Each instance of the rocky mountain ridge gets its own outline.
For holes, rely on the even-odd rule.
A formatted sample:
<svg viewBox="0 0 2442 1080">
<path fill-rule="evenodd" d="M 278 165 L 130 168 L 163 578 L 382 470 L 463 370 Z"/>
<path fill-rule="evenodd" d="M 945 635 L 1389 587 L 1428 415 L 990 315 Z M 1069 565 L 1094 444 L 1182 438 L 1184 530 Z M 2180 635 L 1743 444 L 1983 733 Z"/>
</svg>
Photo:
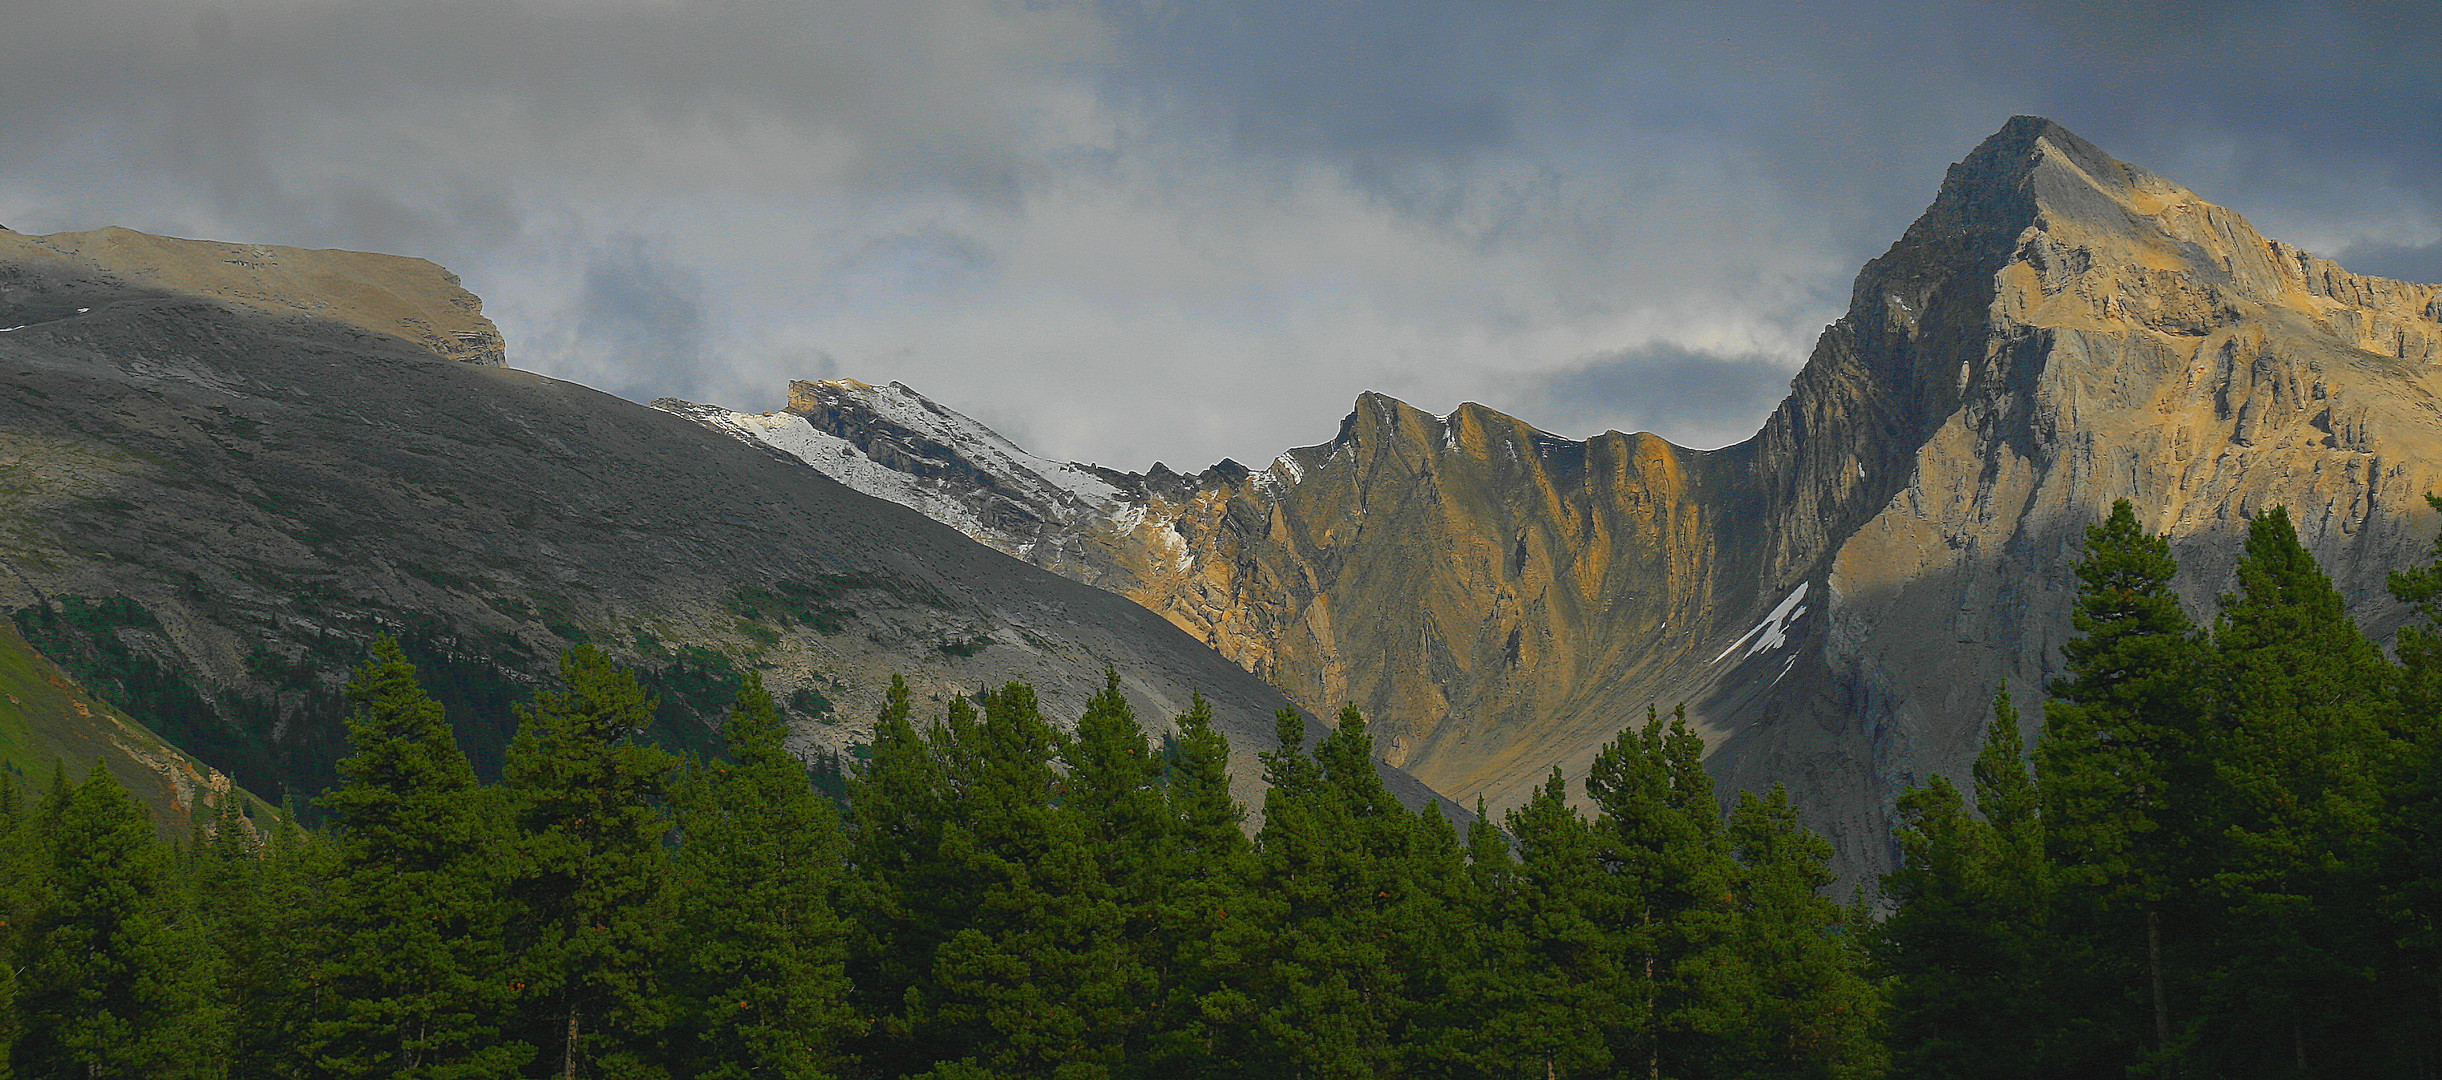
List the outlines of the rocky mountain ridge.
<svg viewBox="0 0 2442 1080">
<path fill-rule="evenodd" d="M 419 260 L 183 241 L 112 231 L 63 237 L 0 236 L 0 439 L 0 607 L 37 647 L 172 742 L 259 792 L 308 794 L 328 783 L 342 744 L 337 689 L 376 632 L 399 635 L 450 712 L 479 769 L 496 768 L 516 701 L 549 676 L 562 648 L 587 641 L 638 667 L 664 705 L 654 737 L 706 749 L 740 672 L 758 670 L 790 708 L 802 749 L 852 753 L 894 671 L 907 674 L 920 698 L 942 699 L 1017 678 L 1036 685 L 1050 712 L 1074 714 L 1114 667 L 1146 722 L 1158 729 L 1199 691 L 1212 700 L 1250 801 L 1284 696 L 1138 606 L 982 548 L 941 524 L 676 416 L 491 362 L 491 346 L 460 348 L 490 326 L 445 271 Z M 1419 804 L 1432 793 L 1394 769 L 1393 788 Z"/>
<path fill-rule="evenodd" d="M 1965 768 L 1997 684 L 2032 694 L 2055 668 L 2082 531 L 2117 498 L 2131 498 L 2184 557 L 2183 592 L 2200 613 L 2225 585 L 2245 515 L 2281 503 L 2375 630 L 2397 623 L 2382 575 L 2422 553 L 2439 523 L 2421 497 L 2442 480 L 2442 288 L 2367 277 L 2258 234 L 2243 218 L 2039 118 L 2018 117 L 1951 168 L 1927 212 L 1857 276 L 1847 314 L 1827 328 L 1784 402 L 1751 440 L 1716 451 L 1690 451 L 1640 432 L 1569 441 L 1472 403 L 1439 417 L 1376 394 L 1363 395 L 1331 443 L 1289 451 L 1257 473 L 1226 463 L 1193 477 L 1095 472 L 1121 495 L 1078 514 L 1028 506 L 1024 529 L 970 536 L 1140 602 L 1313 708 L 1353 700 L 1382 722 L 1389 757 L 1457 799 L 1514 805 L 1553 763 L 1574 772 L 1650 703 L 1686 702 L 1714 746 L 1709 765 L 1729 788 L 1788 783 L 1853 871 L 1885 863 L 1890 800 L 1904 784 Z M 797 384 L 785 416 L 882 464 L 857 384 Z M 971 507 L 998 490 L 961 465 L 923 474 L 929 499 Z"/>
</svg>

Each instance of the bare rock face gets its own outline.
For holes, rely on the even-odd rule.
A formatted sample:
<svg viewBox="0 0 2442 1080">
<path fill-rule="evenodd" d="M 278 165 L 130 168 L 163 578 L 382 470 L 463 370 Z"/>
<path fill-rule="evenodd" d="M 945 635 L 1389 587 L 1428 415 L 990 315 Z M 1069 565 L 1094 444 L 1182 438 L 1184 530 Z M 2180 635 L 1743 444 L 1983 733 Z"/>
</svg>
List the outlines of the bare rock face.
<svg viewBox="0 0 2442 1080">
<path fill-rule="evenodd" d="M 659 406 L 790 453 L 819 471 L 929 513 L 988 545 L 1135 600 L 1313 709 L 1355 702 L 1372 718 L 1384 760 L 1503 806 L 1521 801 L 1556 763 L 1578 768 L 1604 742 L 1722 654 L 1721 642 L 1754 625 L 1755 567 L 1767 559 L 1759 532 L 1742 526 L 1744 451 L 1684 451 L 1655 436 L 1612 433 L 1583 443 L 1559 438 L 1475 404 L 1438 418 L 1381 395 L 1365 394 L 1333 442 L 1286 452 L 1259 473 L 1226 461 L 1192 477 L 1160 469 L 1133 475 L 998 453 L 1003 444 L 946 431 L 915 440 L 882 412 L 956 415 L 894 384 L 887 392 L 845 381 L 793 386 L 791 408 L 762 417 L 667 400 Z M 1758 670 L 1786 659 L 1787 634 L 1755 635 L 1719 667 Z M 1014 497 L 1057 468 L 1101 483 L 1088 498 Z M 1792 626 L 1808 613 L 1797 603 L 1775 616 Z"/>
<path fill-rule="evenodd" d="M 1790 720 L 1736 730 L 1713 759 L 1716 771 L 1747 785 L 1844 758 L 1881 787 L 1965 768 L 1992 688 L 2006 679 L 2027 696 L 2056 670 L 2084 527 L 2126 497 L 2154 529 L 2170 533 L 2183 562 L 2181 589 L 2199 615 L 2227 585 L 2246 516 L 2283 504 L 2369 628 L 2385 636 L 2404 614 L 2384 591 L 2384 574 L 2419 558 L 2438 526 L 2422 495 L 2442 485 L 2442 418 L 2435 408 L 2442 288 L 2363 277 L 2259 235 L 2240 217 L 2043 121 L 2019 118 L 1953 169 L 1932 209 L 1859 278 L 1848 315 L 1828 330 L 1790 399 L 1760 435 L 1762 474 L 1793 479 L 1777 499 L 1786 534 L 1814 520 L 1835 525 L 1823 571 L 1833 602 L 1816 673 L 1776 704 Z M 1861 462 L 1859 494 L 1841 499 L 1832 483 L 1846 454 Z M 1798 566 L 1823 557 L 1794 544 L 1776 565 Z"/>
<path fill-rule="evenodd" d="M 1457 800 L 1514 806 L 1555 764 L 1577 776 L 1602 743 L 1653 705 L 1685 702 L 1713 745 L 1711 767 L 1728 789 L 1786 783 L 1856 875 L 1886 866 L 1890 801 L 1904 785 L 1966 768 L 2000 683 L 2030 704 L 2056 669 L 2084 528 L 2126 497 L 2179 548 L 2184 593 L 2199 614 L 2227 584 L 2246 515 L 2284 504 L 2371 629 L 2387 632 L 2402 616 L 2383 589 L 2383 574 L 2420 556 L 2440 523 L 2421 498 L 2442 483 L 2442 287 L 2368 278 L 2259 235 L 2240 217 L 2038 118 L 2017 117 L 1952 168 L 1931 208 L 1857 277 L 1848 313 L 1826 330 L 1783 405 L 1748 442 L 1713 452 L 1687 451 L 1645 433 L 1566 441 L 1475 404 L 1440 418 L 1368 393 L 1329 444 L 1288 451 L 1259 473 L 1226 462 L 1195 476 L 1066 468 L 1103 477 L 1118 495 L 1058 511 L 1033 503 L 1022 528 L 959 526 L 971 536 L 1149 607 L 1312 709 L 1354 701 L 1378 719 L 1388 758 Z M 915 477 L 935 501 L 977 506 L 988 488 L 954 467 L 957 438 L 886 452 L 853 385 L 811 384 L 772 418 Z"/>
</svg>

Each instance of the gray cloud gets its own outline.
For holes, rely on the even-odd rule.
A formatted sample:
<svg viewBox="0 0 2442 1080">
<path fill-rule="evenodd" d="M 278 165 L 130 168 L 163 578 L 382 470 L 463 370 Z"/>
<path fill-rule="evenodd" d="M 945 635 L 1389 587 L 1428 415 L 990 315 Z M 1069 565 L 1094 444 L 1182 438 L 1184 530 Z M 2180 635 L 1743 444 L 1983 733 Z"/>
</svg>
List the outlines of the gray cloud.
<svg viewBox="0 0 2442 1080">
<path fill-rule="evenodd" d="M 2420 245 L 2404 245 L 2362 240 L 2335 255 L 2337 261 L 2357 272 L 2419 283 L 2442 283 L 2442 241 Z"/>
<path fill-rule="evenodd" d="M 667 392 L 769 408 L 794 376 L 900 379 L 1056 454 L 1124 465 L 1252 460 L 1327 436 L 1356 391 L 1376 387 L 1436 410 L 1476 398 L 1553 427 L 1646 426 L 1692 442 L 1735 441 L 1845 300 L 1848 278 L 1929 201 L 1944 168 L 2012 113 L 2049 114 L 2120 156 L 2180 179 L 2286 239 L 2410 277 L 2442 240 L 2442 8 L 2355 0 L 2156 4 L 1903 0 L 1483 4 L 1466 0 L 837 0 L 588 0 L 18 0 L 0 73 L 0 221 L 35 232 L 116 224 L 186 235 L 385 250 L 433 258 L 459 272 L 510 334 L 512 362 L 642 399 Z"/>
<path fill-rule="evenodd" d="M 705 327 L 701 281 L 688 271 L 668 265 L 649 252 L 640 239 L 626 238 L 600 254 L 587 266 L 574 331 L 580 341 L 633 356 L 641 365 L 656 368 L 693 366 L 702 359 Z"/>
<path fill-rule="evenodd" d="M 1511 396 L 1511 409 L 1555 433 L 1581 437 L 1609 430 L 1654 432 L 1682 446 L 1713 448 L 1739 441 L 1753 434 L 1786 394 L 1795 371 L 1781 358 L 1761 355 L 1721 355 L 1657 344 L 1591 357 L 1578 365 L 1545 373 L 1523 382 Z"/>
</svg>

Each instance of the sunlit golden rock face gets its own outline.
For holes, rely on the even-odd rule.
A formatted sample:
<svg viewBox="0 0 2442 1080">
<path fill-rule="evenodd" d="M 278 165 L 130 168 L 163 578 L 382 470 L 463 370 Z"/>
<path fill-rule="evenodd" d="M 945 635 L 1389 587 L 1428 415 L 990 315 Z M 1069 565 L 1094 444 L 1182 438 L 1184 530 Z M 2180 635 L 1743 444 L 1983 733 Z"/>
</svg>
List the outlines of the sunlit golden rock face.
<svg viewBox="0 0 2442 1080">
<path fill-rule="evenodd" d="M 1856 874 L 1886 862 L 1889 802 L 1905 784 L 1965 768 L 2002 682 L 2031 708 L 2058 662 L 2084 529 L 2121 497 L 2174 539 L 2186 567 L 2181 586 L 2201 616 L 2227 582 L 2246 515 L 2284 504 L 2370 626 L 2386 634 L 2402 615 L 2383 590 L 2384 573 L 2420 556 L 2441 524 L 2422 498 L 2442 483 L 2442 288 L 2366 277 L 2257 234 L 2243 218 L 2040 119 L 2016 118 L 1951 169 L 1932 207 L 1856 279 L 1848 313 L 1826 329 L 1783 404 L 1747 443 L 1707 453 L 1616 431 L 1576 443 L 1474 404 L 1439 418 L 1379 395 L 1362 396 L 1332 442 L 1288 452 L 1258 473 L 1227 462 L 1196 476 L 1107 474 L 1118 495 L 1084 509 L 1050 512 L 1026 542 L 969 531 L 1024 559 L 1134 598 L 1319 712 L 1353 701 L 1377 720 L 1386 757 L 1460 802 L 1513 806 L 1556 765 L 1575 778 L 1621 726 L 1684 701 L 1713 745 L 1712 770 L 1733 788 L 1787 783 Z"/>
</svg>

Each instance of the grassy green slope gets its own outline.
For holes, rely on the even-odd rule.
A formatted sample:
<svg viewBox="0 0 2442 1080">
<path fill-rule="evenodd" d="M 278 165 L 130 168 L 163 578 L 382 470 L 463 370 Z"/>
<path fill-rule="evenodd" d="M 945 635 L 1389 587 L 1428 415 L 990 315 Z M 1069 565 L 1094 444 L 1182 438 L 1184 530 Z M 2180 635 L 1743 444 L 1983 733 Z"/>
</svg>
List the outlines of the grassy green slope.
<svg viewBox="0 0 2442 1080">
<path fill-rule="evenodd" d="M 48 783 L 56 763 L 64 763 L 71 780 L 81 779 L 98 759 L 148 808 L 164 837 L 182 841 L 190 832 L 189 809 L 199 788 L 205 791 L 205 803 L 216 808 L 227 792 L 236 791 L 255 820 L 269 822 L 270 809 L 261 800 L 229 785 L 227 778 L 180 751 L 108 705 L 92 697 L 50 661 L 38 654 L 8 621 L 0 619 L 0 766 L 13 774 L 21 790 L 39 793 Z"/>
</svg>

